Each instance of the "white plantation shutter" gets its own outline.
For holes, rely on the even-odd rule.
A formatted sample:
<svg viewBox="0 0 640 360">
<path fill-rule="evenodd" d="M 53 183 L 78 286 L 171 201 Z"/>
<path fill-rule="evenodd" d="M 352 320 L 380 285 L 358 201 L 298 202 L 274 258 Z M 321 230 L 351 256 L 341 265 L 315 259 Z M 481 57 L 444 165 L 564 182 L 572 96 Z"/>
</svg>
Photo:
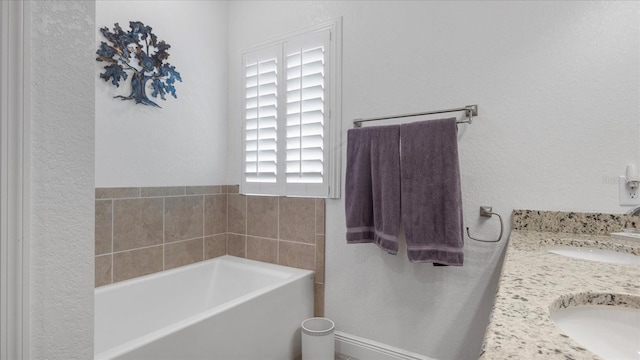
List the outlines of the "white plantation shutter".
<svg viewBox="0 0 640 360">
<path fill-rule="evenodd" d="M 245 83 L 244 92 L 244 179 L 247 184 L 256 183 L 254 192 L 264 192 L 273 191 L 276 186 L 278 174 L 278 89 L 279 58 L 277 49 L 268 49 L 251 55 L 246 55 L 244 59 L 244 79 Z"/>
<path fill-rule="evenodd" d="M 326 48 L 322 36 L 317 36 L 311 41 L 305 41 L 302 46 L 295 43 L 286 43 L 285 61 L 287 81 L 286 146 L 286 184 L 322 184 L 324 180 L 324 163 L 325 93 L 325 54 Z"/>
<path fill-rule="evenodd" d="M 330 183 L 338 187 L 340 162 L 334 160 L 340 147 L 331 143 L 329 133 L 331 118 L 331 33 L 334 26 L 311 31 L 273 43 L 269 46 L 243 53 L 244 89 L 243 105 L 244 115 L 243 148 L 243 177 L 241 187 L 242 193 L 326 197 L 330 195 Z M 340 127 L 335 123 L 332 134 L 339 144 Z M 333 158 L 337 171 L 329 167 L 329 162 Z M 329 150 L 331 146 L 338 149 L 333 154 Z"/>
<path fill-rule="evenodd" d="M 298 37 L 285 43 L 283 56 L 286 74 L 286 149 L 285 158 L 286 164 L 285 177 L 287 194 L 298 195 L 316 194 L 326 196 L 328 189 L 326 173 L 328 164 L 325 160 L 325 150 L 328 146 L 326 128 L 328 117 L 328 107 L 326 101 L 328 94 L 327 73 L 329 68 L 327 58 L 329 50 L 329 31 L 324 31 Z"/>
</svg>

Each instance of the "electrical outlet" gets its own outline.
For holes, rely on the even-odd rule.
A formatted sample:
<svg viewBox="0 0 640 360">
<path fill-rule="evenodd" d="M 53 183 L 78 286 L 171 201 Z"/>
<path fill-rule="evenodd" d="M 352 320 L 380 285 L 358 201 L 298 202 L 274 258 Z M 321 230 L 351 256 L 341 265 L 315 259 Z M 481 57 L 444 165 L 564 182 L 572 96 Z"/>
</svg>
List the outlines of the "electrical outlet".
<svg viewBox="0 0 640 360">
<path fill-rule="evenodd" d="M 640 204 L 640 189 L 636 188 L 632 190 L 627 186 L 626 181 L 626 176 L 619 176 L 619 193 L 620 205 L 635 206 Z"/>
</svg>

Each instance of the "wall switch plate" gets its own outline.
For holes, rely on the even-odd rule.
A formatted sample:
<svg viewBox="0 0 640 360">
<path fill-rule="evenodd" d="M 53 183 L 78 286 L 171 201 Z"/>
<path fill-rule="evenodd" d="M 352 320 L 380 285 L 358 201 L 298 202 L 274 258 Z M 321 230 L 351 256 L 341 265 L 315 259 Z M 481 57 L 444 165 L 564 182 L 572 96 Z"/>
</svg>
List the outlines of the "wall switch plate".
<svg viewBox="0 0 640 360">
<path fill-rule="evenodd" d="M 619 185 L 619 195 L 620 205 L 624 205 L 631 206 L 640 205 L 640 189 L 638 188 L 632 190 L 627 186 L 626 181 L 626 176 L 620 176 L 618 181 Z"/>
</svg>

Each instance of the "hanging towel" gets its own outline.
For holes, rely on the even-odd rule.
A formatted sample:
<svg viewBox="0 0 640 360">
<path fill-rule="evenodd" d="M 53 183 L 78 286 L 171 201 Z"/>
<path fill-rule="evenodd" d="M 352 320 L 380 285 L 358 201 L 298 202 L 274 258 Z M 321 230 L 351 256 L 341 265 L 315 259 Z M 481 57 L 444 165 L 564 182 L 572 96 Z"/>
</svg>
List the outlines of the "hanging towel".
<svg viewBox="0 0 640 360">
<path fill-rule="evenodd" d="M 463 239 L 462 206 L 458 155 L 456 118 L 433 120 L 405 124 L 401 125 L 401 150 L 402 216 L 409 260 L 413 262 L 422 262 L 461 266 L 463 262 Z"/>
<path fill-rule="evenodd" d="M 400 125 L 391 125 L 352 129 L 348 131 L 345 201 L 347 236 L 347 243 L 375 243 L 390 254 L 397 254 L 398 248 L 398 237 L 401 219 L 400 212 L 400 160 L 399 147 Z"/>
</svg>

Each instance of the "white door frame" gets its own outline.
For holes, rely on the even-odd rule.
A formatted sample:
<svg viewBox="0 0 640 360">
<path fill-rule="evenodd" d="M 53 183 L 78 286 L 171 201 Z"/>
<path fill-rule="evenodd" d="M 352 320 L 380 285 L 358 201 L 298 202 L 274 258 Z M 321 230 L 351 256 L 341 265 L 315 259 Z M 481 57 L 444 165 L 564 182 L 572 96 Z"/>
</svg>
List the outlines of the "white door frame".
<svg viewBox="0 0 640 360">
<path fill-rule="evenodd" d="M 29 289 L 30 187 L 30 75 L 30 1 L 14 0 L 12 1 L 0 1 L 0 14 L 1 18 L 0 39 L 1 54 L 0 59 L 0 200 L 0 360 L 29 359 Z"/>
</svg>

